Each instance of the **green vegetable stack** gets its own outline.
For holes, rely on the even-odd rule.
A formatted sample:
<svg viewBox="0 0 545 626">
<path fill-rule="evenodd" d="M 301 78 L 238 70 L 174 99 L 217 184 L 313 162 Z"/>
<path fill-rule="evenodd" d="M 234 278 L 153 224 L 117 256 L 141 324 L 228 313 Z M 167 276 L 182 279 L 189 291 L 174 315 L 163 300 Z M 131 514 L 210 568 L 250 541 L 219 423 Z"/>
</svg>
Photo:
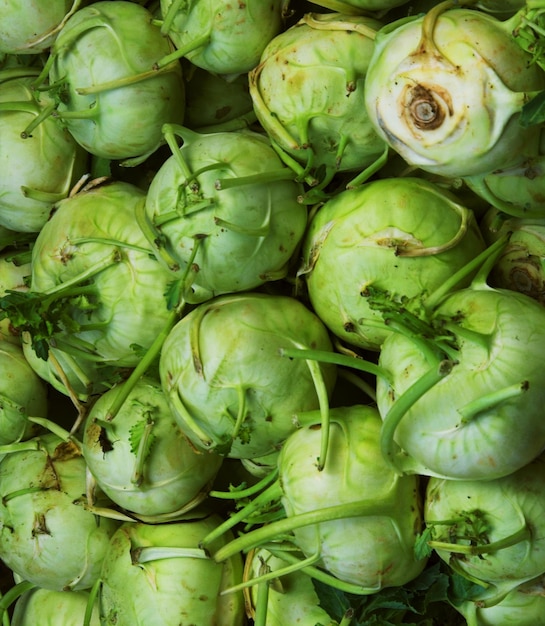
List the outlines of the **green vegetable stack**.
<svg viewBox="0 0 545 626">
<path fill-rule="evenodd" d="M 397 626 L 545 626 L 545 301 L 545 0 L 22 0 L 0 0 L 0 569 L 0 618 L 4 626 Z"/>
</svg>

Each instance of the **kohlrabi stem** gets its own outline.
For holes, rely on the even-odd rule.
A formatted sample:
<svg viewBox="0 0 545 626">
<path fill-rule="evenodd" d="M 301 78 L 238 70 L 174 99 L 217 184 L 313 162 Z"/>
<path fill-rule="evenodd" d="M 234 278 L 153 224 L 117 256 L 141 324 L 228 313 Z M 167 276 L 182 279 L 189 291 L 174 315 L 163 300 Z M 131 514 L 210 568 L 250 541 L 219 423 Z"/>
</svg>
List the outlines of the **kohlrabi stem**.
<svg viewBox="0 0 545 626">
<path fill-rule="evenodd" d="M 175 411 L 181 415 L 185 425 L 200 442 L 203 448 L 208 449 L 214 449 L 217 445 L 214 441 L 197 423 L 177 393 L 175 389 L 172 389 L 167 395 Z"/>
<path fill-rule="evenodd" d="M 244 581 L 238 584 L 223 590 L 219 595 L 225 595 L 238 592 L 249 587 L 276 579 L 287 575 L 312 565 L 320 559 L 320 553 L 319 550 L 312 555 L 287 566 L 261 574 L 255 578 Z"/>
<path fill-rule="evenodd" d="M 159 354 L 166 338 L 178 319 L 178 311 L 173 309 L 170 313 L 167 321 L 160 333 L 159 333 L 124 383 L 118 387 L 118 391 L 105 418 L 109 421 L 113 420 L 127 399 L 136 383 L 145 373 Z"/>
<path fill-rule="evenodd" d="M 21 596 L 26 592 L 38 587 L 36 584 L 28 581 L 21 581 L 10 588 L 0 599 L 0 613 L 5 624 L 5 617 L 10 606 Z"/>
<path fill-rule="evenodd" d="M 301 571 L 312 578 L 321 582 L 331 587 L 350 594 L 359 595 L 366 595 L 375 593 L 380 591 L 380 584 L 376 587 L 365 587 L 352 583 L 346 582 L 328 573 L 324 569 L 311 566 L 304 566 Z M 275 548 L 274 545 L 267 545 L 266 547 L 269 552 L 275 556 L 289 563 L 301 562 L 301 559 L 285 550 Z"/>
<path fill-rule="evenodd" d="M 55 422 L 47 418 L 41 417 L 28 417 L 27 419 L 31 422 L 39 425 L 54 434 L 60 439 L 65 442 L 72 441 L 81 451 L 82 445 L 71 433 Z"/>
<path fill-rule="evenodd" d="M 83 626 L 91 626 L 91 621 L 93 616 L 93 612 L 101 587 L 102 581 L 99 576 L 89 591 L 89 593 L 86 608 L 84 617 Z"/>
<path fill-rule="evenodd" d="M 111 255 L 97 262 L 75 276 L 45 291 L 41 292 L 44 296 L 65 296 L 74 287 L 82 290 L 89 289 L 89 287 L 80 287 L 80 284 L 90 279 L 102 271 L 116 264 L 121 261 L 122 256 L 120 252 L 116 247 Z"/>
<path fill-rule="evenodd" d="M 87 87 L 77 88 L 76 91 L 79 95 L 92 95 L 124 87 L 157 77 L 160 73 L 164 73 L 166 71 L 172 71 L 173 68 L 161 67 L 162 68 L 152 69 L 148 71 L 134 74 L 95 85 Z"/>
<path fill-rule="evenodd" d="M 531 529 L 526 523 L 524 526 L 510 535 L 499 540 L 487 543 L 471 544 L 461 544 L 435 540 L 429 540 L 428 545 L 436 550 L 445 550 L 454 554 L 471 555 L 480 555 L 492 553 L 502 549 L 510 547 L 526 540 L 531 540 L 532 536 Z"/>
<path fill-rule="evenodd" d="M 257 511 L 273 502 L 279 501 L 282 494 L 281 485 L 277 479 L 273 483 L 259 494 L 252 499 L 248 504 L 234 512 L 223 522 L 215 528 L 206 536 L 200 541 L 199 546 L 206 549 L 208 545 L 223 535 L 237 524 L 247 520 L 251 514 Z"/>
<path fill-rule="evenodd" d="M 246 388 L 242 385 L 237 385 L 236 390 L 238 401 L 237 415 L 235 419 L 231 435 L 231 439 L 233 440 L 237 438 L 246 417 Z M 232 420 L 230 413 L 226 410 L 224 413 Z"/>
<path fill-rule="evenodd" d="M 457 271 L 454 273 L 427 297 L 423 300 L 423 304 L 428 311 L 430 311 L 437 307 L 444 298 L 463 280 L 477 272 L 472 281 L 471 286 L 477 288 L 482 284 L 486 285 L 486 281 L 491 268 L 499 255 L 503 250 L 512 233 L 507 233 L 501 237 Z"/>
<path fill-rule="evenodd" d="M 412 407 L 416 401 L 426 394 L 430 389 L 451 372 L 454 364 L 451 360 L 445 359 L 422 376 L 403 392 L 393 403 L 390 409 L 385 416 L 382 423 L 380 437 L 380 446 L 382 454 L 387 463 L 398 473 L 400 472 L 396 462 L 397 445 L 394 438 L 395 432 L 401 421 L 406 414 Z"/>
<path fill-rule="evenodd" d="M 253 622 L 254 626 L 266 626 L 266 624 L 268 613 L 268 608 L 269 586 L 268 581 L 258 583 L 257 594 L 255 605 L 255 612 L 253 616 Z M 220 595 L 224 595 L 221 592 Z"/>
<path fill-rule="evenodd" d="M 457 410 L 462 417 L 461 424 L 467 424 L 484 412 L 494 408 L 499 405 L 511 399 L 520 397 L 529 387 L 528 381 L 524 381 L 481 395 Z"/>
<path fill-rule="evenodd" d="M 388 383 L 393 382 L 390 373 L 385 369 L 372 362 L 356 356 L 350 356 L 324 350 L 309 349 L 303 348 L 279 348 L 280 355 L 290 359 L 295 358 L 310 360 L 315 360 L 319 362 L 335 364 L 371 374 L 382 378 Z"/>
<path fill-rule="evenodd" d="M 175 61 L 177 61 L 194 51 L 209 44 L 211 39 L 210 33 L 206 33 L 195 38 L 187 44 L 176 49 L 168 55 L 166 55 L 154 64 L 154 69 L 161 69 Z"/>
<path fill-rule="evenodd" d="M 226 492 L 222 492 L 214 490 L 211 490 L 208 495 L 215 498 L 227 500 L 236 500 L 246 498 L 253 496 L 275 481 L 278 475 L 278 470 L 274 469 L 261 479 L 261 480 L 247 488 L 235 488 L 231 491 Z"/>
<path fill-rule="evenodd" d="M 295 173 L 288 167 L 278 169 L 251 175 L 226 178 L 220 178 L 215 181 L 215 190 L 223 190 L 246 185 L 271 183 L 286 180 L 295 180 Z"/>
<path fill-rule="evenodd" d="M 453 207 L 460 217 L 460 224 L 458 230 L 451 239 L 444 243 L 434 246 L 409 246 L 405 247 L 401 246 L 398 253 L 399 257 L 417 257 L 438 255 L 451 249 L 460 243 L 467 232 L 470 219 L 473 214 L 470 210 L 463 206 L 456 203 L 451 203 L 450 206 Z"/>
<path fill-rule="evenodd" d="M 140 486 L 142 482 L 144 473 L 144 467 L 147 455 L 151 435 L 155 424 L 149 409 L 146 413 L 146 418 L 144 429 L 138 445 L 138 448 L 136 452 L 133 472 L 131 478 L 131 483 L 137 486 Z"/>
<path fill-rule="evenodd" d="M 212 557 L 218 562 L 223 561 L 240 552 L 244 552 L 292 531 L 298 528 L 335 520 L 364 516 L 383 516 L 393 517 L 396 504 L 384 503 L 379 500 L 357 501 L 335 505 L 298 514 L 282 519 L 277 520 L 259 527 L 238 537 L 219 549 Z"/>
<path fill-rule="evenodd" d="M 321 442 L 320 453 L 317 462 L 317 469 L 321 472 L 324 468 L 326 463 L 329 443 L 330 421 L 329 402 L 329 394 L 324 379 L 323 372 L 318 361 L 311 357 L 305 359 L 312 378 L 318 399 L 321 419 Z M 305 352 L 312 351 L 301 344 L 295 344 L 297 350 Z"/>
<path fill-rule="evenodd" d="M 135 212 L 135 217 L 137 222 L 145 237 L 151 246 L 158 259 L 166 265 L 168 269 L 174 272 L 178 272 L 180 268 L 179 262 L 169 253 L 165 246 L 165 238 L 159 230 L 152 222 L 148 216 L 146 210 L 146 203 L 143 201 L 137 205 Z"/>
<path fill-rule="evenodd" d="M 201 548 L 189 548 L 165 546 L 148 546 L 137 548 L 131 551 L 132 564 L 140 564 L 158 560 L 176 558 L 207 559 L 211 558 Z"/>
<path fill-rule="evenodd" d="M 383 153 L 372 163 L 346 184 L 346 189 L 353 189 L 365 183 L 373 175 L 377 172 L 387 163 L 390 152 L 390 147 L 386 143 Z"/>
</svg>

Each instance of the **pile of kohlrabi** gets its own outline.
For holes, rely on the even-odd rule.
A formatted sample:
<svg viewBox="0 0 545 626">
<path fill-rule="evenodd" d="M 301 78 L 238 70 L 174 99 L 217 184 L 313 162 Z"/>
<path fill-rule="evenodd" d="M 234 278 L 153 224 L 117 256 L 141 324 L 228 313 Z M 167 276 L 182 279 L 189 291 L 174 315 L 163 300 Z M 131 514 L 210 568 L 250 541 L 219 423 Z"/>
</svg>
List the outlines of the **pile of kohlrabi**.
<svg viewBox="0 0 545 626">
<path fill-rule="evenodd" d="M 545 626 L 545 0 L 0 0 L 0 620 L 3 626 L 533 626 Z"/>
</svg>

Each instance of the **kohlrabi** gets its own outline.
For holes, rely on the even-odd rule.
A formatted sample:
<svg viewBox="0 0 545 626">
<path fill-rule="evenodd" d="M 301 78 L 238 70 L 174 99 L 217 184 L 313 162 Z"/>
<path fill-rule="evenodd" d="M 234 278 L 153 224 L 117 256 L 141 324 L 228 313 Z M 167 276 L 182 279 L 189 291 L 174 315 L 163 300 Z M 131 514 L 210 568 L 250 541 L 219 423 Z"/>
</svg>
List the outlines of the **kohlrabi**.
<svg viewBox="0 0 545 626">
<path fill-rule="evenodd" d="M 258 120 L 287 162 L 301 178 L 323 189 L 338 172 L 350 171 L 357 174 L 376 163 L 384 153 L 386 144 L 377 134 L 366 113 L 364 99 L 367 71 L 373 50 L 376 31 L 383 25 L 377 19 L 361 16 L 350 16 L 333 13 L 321 14 L 308 13 L 296 24 L 275 37 L 264 50 L 260 62 L 250 73 L 250 91 Z"/>
<path fill-rule="evenodd" d="M 195 65 L 216 74 L 232 77 L 246 73 L 257 65 L 263 50 L 269 41 L 283 29 L 283 12 L 288 3 L 284 0 L 247 0 L 243 2 L 233 2 L 229 0 L 193 0 L 189 2 L 178 0 L 161 0 L 160 4 L 163 21 L 161 28 L 162 33 L 170 38 L 177 50 L 159 64 L 161 65 L 171 58 L 185 57 Z"/>
<path fill-rule="evenodd" d="M 153 624 L 164 626 L 178 626 L 185 623 L 201 626 L 241 626 L 246 622 L 242 593 L 222 595 L 222 591 L 239 583 L 242 578 L 242 559 L 239 553 L 221 563 L 216 563 L 199 545 L 202 538 L 223 522 L 219 515 L 194 511 L 183 520 L 166 524 L 147 524 L 140 522 L 126 522 L 114 534 L 103 563 L 99 601 L 101 626 L 149 626 Z M 219 538 L 212 548 L 216 550 L 229 538 Z"/>
<path fill-rule="evenodd" d="M 30 438 L 37 433 L 37 426 L 27 418 L 32 417 L 46 417 L 48 412 L 48 390 L 44 382 L 33 370 L 25 358 L 21 345 L 0 338 L 0 445 L 6 445 Z"/>
<path fill-rule="evenodd" d="M 428 171 L 449 176 L 466 176 L 479 174 L 514 165 L 521 150 L 536 150 L 539 134 L 535 128 L 522 126 L 519 122 L 522 108 L 545 88 L 545 73 L 529 52 L 524 50 L 511 34 L 524 18 L 502 21 L 483 11 L 460 7 L 459 3 L 446 0 L 426 12 L 389 23 L 376 36 L 374 53 L 369 65 L 365 89 L 366 110 L 377 133 L 410 164 Z"/>
<path fill-rule="evenodd" d="M 523 149 L 514 163 L 507 167 L 501 166 L 490 172 L 472 175 L 464 177 L 464 182 L 473 192 L 498 211 L 510 216 L 524 219 L 531 218 L 545 218 L 545 133 L 541 133 L 538 151 L 532 146 L 528 150 Z"/>
<path fill-rule="evenodd" d="M 353 189 L 344 190 L 332 197 L 315 212 L 305 235 L 302 251 L 302 264 L 298 274 L 304 278 L 314 310 L 335 335 L 353 345 L 377 351 L 390 331 L 378 312 L 370 307 L 366 294 L 368 288 L 381 288 L 400 301 L 431 292 L 484 249 L 484 243 L 472 212 L 460 204 L 457 199 L 439 186 L 420 178 L 402 177 L 372 181 Z"/>
<path fill-rule="evenodd" d="M 12 292 L 0 298 L 3 316 L 7 316 L 15 327 L 29 332 L 33 347 L 41 359 L 47 359 L 49 342 L 53 339 L 58 348 L 103 365 L 118 367 L 134 367 L 172 317 L 164 294 L 171 279 L 170 274 L 155 257 L 136 220 L 137 207 L 145 203 L 145 192 L 131 184 L 112 180 L 96 181 L 57 204 L 55 212 L 39 233 L 32 250 L 32 272 L 29 292 Z"/>
<path fill-rule="evenodd" d="M 186 102 L 184 124 L 187 128 L 199 132 L 214 132 L 246 128 L 256 121 L 252 100 L 249 91 L 248 75 L 245 73 L 229 80 L 189 63 L 184 66 L 184 76 L 186 83 Z"/>
<path fill-rule="evenodd" d="M 249 589 L 245 589 L 246 601 L 250 616 L 256 626 L 283 626 L 287 623 L 303 626 L 315 626 L 320 623 L 329 626 L 339 626 L 320 605 L 320 600 L 314 588 L 312 578 L 303 572 L 297 570 L 290 573 L 286 573 L 278 578 L 254 585 Z M 266 548 L 261 548 L 248 552 L 245 569 L 245 578 L 250 579 L 281 570 L 285 571 L 289 563 Z"/>
<path fill-rule="evenodd" d="M 90 0 L 48 0 L 46 4 L 40 0 L 0 0 L 0 52 L 14 55 L 37 54 L 47 51 L 54 41 L 58 32 L 69 17 L 84 4 L 88 4 Z"/>
<path fill-rule="evenodd" d="M 424 504 L 425 530 L 421 538 L 453 571 L 483 586 L 483 591 L 475 598 L 479 605 L 485 607 L 495 604 L 520 585 L 545 574 L 543 554 L 545 543 L 545 532 L 541 527 L 545 512 L 545 458 L 541 455 L 522 468 L 506 476 L 492 480 L 452 480 L 433 477 L 428 482 Z"/>
<path fill-rule="evenodd" d="M 321 418 L 318 411 L 297 414 L 302 424 L 285 441 L 279 455 L 276 479 L 216 531 L 202 540 L 205 548 L 215 540 L 216 535 L 235 521 L 250 521 L 246 515 L 277 500 L 281 503 L 286 516 L 244 533 L 212 554 L 220 562 L 241 550 L 260 547 L 268 548 L 290 564 L 285 568 L 263 573 L 245 582 L 244 586 L 270 581 L 296 569 L 304 569 L 305 573 L 344 591 L 362 595 L 374 594 L 384 588 L 400 586 L 417 577 L 425 567 L 428 558 L 415 555 L 415 545 L 422 523 L 422 511 L 417 476 L 401 476 L 390 468 L 383 457 L 380 445 L 381 418 L 375 407 L 362 405 L 332 408 L 330 415 L 329 450 L 325 464 L 321 470 L 317 463 L 321 447 Z"/>
<path fill-rule="evenodd" d="M 61 119 L 77 142 L 93 155 L 112 160 L 143 160 L 160 146 L 163 140 L 161 129 L 164 123 L 180 123 L 184 120 L 185 88 L 180 64 L 176 60 L 159 69 L 155 67 L 156 62 L 171 51 L 171 45 L 154 22 L 152 13 L 139 4 L 123 0 L 110 1 L 94 2 L 74 13 L 61 29 L 52 47 L 48 61 L 40 78 L 47 78 L 58 103 L 54 114 Z"/>
<path fill-rule="evenodd" d="M 14 626 L 68 626 L 100 626 L 98 601 L 91 598 L 91 592 L 87 590 L 54 590 L 36 587 L 27 590 L 18 598 L 13 607 L 13 614 L 10 624 Z M 87 611 L 91 602 L 89 620 L 85 622 Z"/>
<path fill-rule="evenodd" d="M 78 145 L 68 131 L 55 119 L 48 117 L 37 124 L 56 104 L 47 93 L 36 93 L 32 86 L 37 74 L 30 68 L 0 70 L 0 133 L 2 137 L 0 144 L 0 224 L 13 231 L 38 233 L 48 219 L 54 203 L 68 196 L 71 189 L 87 170 L 88 153 Z"/>
<path fill-rule="evenodd" d="M 328 397 L 335 383 L 337 368 L 332 364 L 285 358 L 281 353 L 281 349 L 300 348 L 333 351 L 329 335 L 321 320 L 301 302 L 290 296 L 249 292 L 220 296 L 199 305 L 179 320 L 165 340 L 159 362 L 161 382 L 172 410 L 182 430 L 199 450 L 215 450 L 224 455 L 237 458 L 251 458 L 273 453 L 279 449 L 285 439 L 295 428 L 293 417 L 297 412 L 320 408 L 327 413 Z"/>
<path fill-rule="evenodd" d="M 453 605 L 467 621 L 467 626 L 545 626 L 545 587 L 544 576 L 522 584 L 505 595 L 499 602 L 489 605 L 479 600 L 466 599 Z"/>
<path fill-rule="evenodd" d="M 199 302 L 221 294 L 253 289 L 267 282 L 283 278 L 287 275 L 290 261 L 304 233 L 307 222 L 307 208 L 298 201 L 304 187 L 295 181 L 293 172 L 283 164 L 265 136 L 254 131 L 237 131 L 201 134 L 179 127 L 167 126 L 164 131 L 174 153 L 165 161 L 151 181 L 145 204 L 145 213 L 139 213 L 139 223 L 160 260 L 179 278 L 180 297 L 188 302 Z M 177 135 L 183 139 L 183 146 L 177 146 Z"/>
<path fill-rule="evenodd" d="M 63 439 L 53 433 L 47 433 L 25 441 L 26 449 L 14 446 L 14 451 L 5 454 L 0 463 L 0 557 L 9 568 L 23 579 L 38 586 L 59 591 L 73 589 L 90 589 L 98 579 L 103 559 L 108 549 L 110 537 L 119 525 L 117 521 L 98 517 L 86 509 L 86 466 L 78 443 L 70 439 Z"/>
<path fill-rule="evenodd" d="M 489 280 L 493 286 L 510 289 L 524 293 L 545 305 L 545 214 L 541 217 L 528 218 L 508 216 L 491 207 L 480 222 L 481 230 L 486 241 L 490 244 L 510 233 L 510 237 L 501 254 L 497 258 L 491 270 Z"/>
<path fill-rule="evenodd" d="M 497 241 L 476 260 L 488 257 L 469 287 L 445 293 L 447 282 L 425 301 L 418 316 L 379 293 L 375 294 L 374 305 L 381 310 L 393 331 L 382 344 L 378 364 L 389 375 L 377 377 L 377 404 L 383 420 L 382 447 L 386 457 L 398 470 L 453 479 L 471 480 L 490 479 L 506 476 L 531 462 L 545 447 L 545 423 L 542 418 L 545 399 L 545 380 L 542 363 L 545 346 L 545 308 L 530 296 L 507 289 L 493 288 L 487 284 L 486 277 L 496 254 L 505 246 L 505 238 Z"/>
<path fill-rule="evenodd" d="M 108 412 L 120 388 L 115 387 L 98 398 L 88 413 L 84 430 L 82 451 L 90 472 L 103 492 L 116 504 L 136 517 L 155 518 L 159 521 L 167 520 L 198 505 L 205 498 L 222 463 L 223 458 L 212 452 L 207 453 L 199 452 L 188 442 L 175 421 L 159 382 L 150 376 L 139 379 L 113 420 L 108 420 Z"/>
</svg>

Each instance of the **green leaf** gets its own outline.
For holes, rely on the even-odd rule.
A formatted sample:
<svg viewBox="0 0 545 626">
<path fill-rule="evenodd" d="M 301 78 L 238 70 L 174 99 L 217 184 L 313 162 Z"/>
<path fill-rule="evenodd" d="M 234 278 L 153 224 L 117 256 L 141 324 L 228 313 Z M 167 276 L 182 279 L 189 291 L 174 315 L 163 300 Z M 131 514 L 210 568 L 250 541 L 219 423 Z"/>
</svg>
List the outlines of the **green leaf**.
<svg viewBox="0 0 545 626">
<path fill-rule="evenodd" d="M 134 455 L 138 455 L 139 451 L 142 455 L 140 459 L 145 460 L 149 454 L 155 440 L 155 436 L 151 431 L 151 429 L 154 424 L 152 417 L 151 411 L 148 411 L 143 418 L 133 425 L 130 430 L 129 440 L 131 451 Z M 143 446 L 142 450 L 139 449 Z"/>
<path fill-rule="evenodd" d="M 545 121 L 545 91 L 542 91 L 523 106 L 519 118 L 519 123 L 523 128 L 527 128 L 531 126 L 538 125 Z"/>
</svg>

